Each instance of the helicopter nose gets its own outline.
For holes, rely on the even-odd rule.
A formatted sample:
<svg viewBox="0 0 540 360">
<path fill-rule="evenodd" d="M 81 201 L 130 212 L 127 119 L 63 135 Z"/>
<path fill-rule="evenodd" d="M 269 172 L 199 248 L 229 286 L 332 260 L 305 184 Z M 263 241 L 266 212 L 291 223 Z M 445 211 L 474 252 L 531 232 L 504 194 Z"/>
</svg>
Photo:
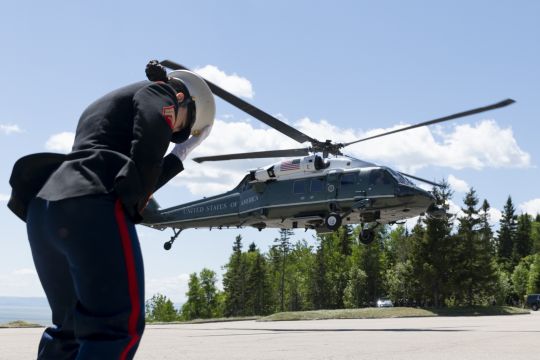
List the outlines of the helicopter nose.
<svg viewBox="0 0 540 360">
<path fill-rule="evenodd" d="M 426 199 L 429 199 L 430 202 L 434 202 L 436 200 L 433 194 L 430 192 L 415 186 L 405 185 L 401 184 L 397 187 L 396 192 L 396 196 L 401 197 L 414 196 Z"/>
</svg>

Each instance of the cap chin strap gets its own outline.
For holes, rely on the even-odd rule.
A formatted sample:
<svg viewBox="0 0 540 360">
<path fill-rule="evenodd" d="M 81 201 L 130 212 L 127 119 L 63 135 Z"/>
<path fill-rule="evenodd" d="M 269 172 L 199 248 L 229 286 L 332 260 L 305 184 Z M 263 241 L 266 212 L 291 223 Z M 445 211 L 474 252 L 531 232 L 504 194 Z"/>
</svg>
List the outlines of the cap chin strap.
<svg viewBox="0 0 540 360">
<path fill-rule="evenodd" d="M 196 118 L 195 113 L 196 109 L 194 101 L 189 101 L 186 105 L 186 100 L 179 104 L 181 106 L 187 106 L 187 124 L 182 130 L 174 132 L 171 137 L 171 142 L 178 144 L 186 141 L 189 137 Z"/>
</svg>

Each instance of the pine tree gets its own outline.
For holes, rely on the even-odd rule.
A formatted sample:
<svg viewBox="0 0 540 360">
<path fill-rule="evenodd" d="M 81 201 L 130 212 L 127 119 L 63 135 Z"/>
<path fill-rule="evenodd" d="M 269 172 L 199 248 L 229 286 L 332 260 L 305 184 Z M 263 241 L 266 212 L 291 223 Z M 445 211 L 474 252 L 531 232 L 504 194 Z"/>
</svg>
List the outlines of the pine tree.
<svg viewBox="0 0 540 360">
<path fill-rule="evenodd" d="M 534 222 L 532 222 L 531 227 L 531 232 L 532 252 L 533 254 L 537 254 L 540 253 L 540 215 L 539 213 L 536 217 Z"/>
<path fill-rule="evenodd" d="M 527 214 L 520 214 L 517 219 L 517 224 L 512 256 L 514 265 L 518 264 L 521 259 L 531 254 L 532 254 L 533 245 L 532 236 L 532 222 L 531 217 Z"/>
<path fill-rule="evenodd" d="M 510 196 L 509 196 L 503 210 L 502 216 L 499 225 L 498 236 L 497 240 L 498 244 L 498 253 L 499 261 L 509 270 L 512 266 L 512 255 L 516 233 L 516 226 L 517 228 L 516 220 L 515 209 Z"/>
<path fill-rule="evenodd" d="M 258 250 L 256 244 L 253 242 L 249 245 L 248 252 L 252 253 L 250 252 L 256 252 Z"/>
<path fill-rule="evenodd" d="M 314 266 L 315 256 L 312 251 L 312 247 L 304 240 L 295 242 L 289 255 L 287 271 L 289 279 L 287 283 L 288 302 L 286 306 L 288 307 L 289 311 L 309 310 L 313 309 L 313 304 L 310 295 L 310 280 Z"/>
<path fill-rule="evenodd" d="M 277 238 L 273 241 L 275 242 L 274 248 L 278 257 L 279 265 L 278 271 L 279 277 L 279 286 L 278 284 L 279 297 L 280 311 L 285 311 L 286 293 L 285 295 L 286 283 L 286 274 L 287 260 L 291 247 L 290 239 L 294 232 L 288 229 L 281 229 L 279 232 L 281 238 Z"/>
<path fill-rule="evenodd" d="M 324 235 L 321 239 L 324 244 L 325 251 L 324 256 L 326 275 L 327 291 L 326 308 L 335 309 L 344 308 L 344 293 L 348 283 L 350 269 L 352 262 L 348 254 L 352 254 L 352 248 L 354 235 L 351 228 L 341 227 L 338 231 L 333 233 Z"/>
<path fill-rule="evenodd" d="M 456 247 L 457 253 L 457 259 L 455 275 L 455 285 L 456 297 L 459 299 L 464 299 L 469 306 L 473 305 L 476 301 L 486 300 L 491 288 L 494 287 L 496 279 L 494 264 L 491 262 L 489 238 L 484 237 L 481 231 L 482 219 L 477 208 L 478 200 L 475 190 L 472 187 L 465 197 L 464 201 L 465 207 L 463 210 L 464 216 L 459 219 L 459 227 L 457 237 L 458 242 Z"/>
<path fill-rule="evenodd" d="M 269 277 L 266 260 L 264 256 L 260 254 L 259 250 L 247 252 L 250 258 L 248 261 L 248 273 L 246 283 L 246 315 L 266 315 L 270 313 L 273 305 L 273 298 L 272 289 Z"/>
<path fill-rule="evenodd" d="M 356 248 L 357 252 L 353 255 L 353 267 L 356 266 L 360 268 L 367 276 L 367 281 L 365 290 L 367 299 L 374 305 L 377 298 L 383 295 L 387 295 L 384 293 L 384 265 L 382 261 L 383 257 L 383 242 L 382 237 L 385 233 L 385 228 L 381 227 L 377 233 L 373 242 L 370 246 L 362 246 L 358 245 Z M 359 227 L 357 231 L 360 231 Z"/>
<path fill-rule="evenodd" d="M 481 209 L 480 214 L 480 227 L 479 232 L 481 237 L 481 241 L 489 245 L 488 251 L 491 258 L 494 258 L 496 254 L 496 249 L 494 235 L 490 223 L 490 215 L 489 213 L 490 209 L 490 205 L 488 201 L 484 199 Z"/>
<path fill-rule="evenodd" d="M 198 275 L 196 273 L 192 273 L 188 282 L 187 301 L 183 305 L 181 310 L 182 318 L 186 320 L 190 320 L 195 319 L 202 318 L 205 306 L 204 293 L 201 287 Z"/>
<path fill-rule="evenodd" d="M 225 296 L 225 303 L 224 316 L 239 316 L 244 314 L 246 297 L 246 277 L 247 275 L 245 259 L 242 252 L 242 238 L 239 234 L 235 239 L 233 247 L 233 252 L 229 259 L 228 263 L 225 267 L 226 271 L 223 278 L 223 284 Z"/>
<path fill-rule="evenodd" d="M 423 283 L 426 275 L 424 271 L 425 265 L 426 263 L 424 258 L 425 249 L 424 251 L 425 245 L 424 240 L 426 232 L 425 228 L 423 226 L 423 222 L 420 217 L 411 232 L 410 237 L 411 246 L 410 265 L 412 269 L 412 277 L 417 279 L 416 286 L 410 290 L 411 298 L 407 298 L 408 305 L 418 305 L 422 304 L 427 296 L 431 296 L 431 292 Z"/>
<path fill-rule="evenodd" d="M 452 272 L 455 268 L 452 263 L 455 249 L 454 238 L 450 235 L 452 230 L 453 225 L 451 219 L 440 219 L 427 217 L 424 221 L 426 227 L 423 232 L 423 236 L 415 253 L 416 259 L 412 259 L 413 267 L 421 285 L 420 290 L 424 298 L 420 300 L 425 306 L 429 305 L 437 307 L 444 306 L 446 300 L 452 287 L 450 281 Z M 435 187 L 431 190 L 436 199 L 436 203 L 448 210 L 448 202 L 451 198 L 453 194 L 448 183 L 444 180 L 441 187 Z"/>
<path fill-rule="evenodd" d="M 323 236 L 319 236 L 319 244 L 316 251 L 314 267 L 311 272 L 310 279 L 310 293 L 314 309 L 323 309 L 328 307 L 328 301 L 329 295 L 327 279 L 326 255 L 326 247 Z"/>
</svg>

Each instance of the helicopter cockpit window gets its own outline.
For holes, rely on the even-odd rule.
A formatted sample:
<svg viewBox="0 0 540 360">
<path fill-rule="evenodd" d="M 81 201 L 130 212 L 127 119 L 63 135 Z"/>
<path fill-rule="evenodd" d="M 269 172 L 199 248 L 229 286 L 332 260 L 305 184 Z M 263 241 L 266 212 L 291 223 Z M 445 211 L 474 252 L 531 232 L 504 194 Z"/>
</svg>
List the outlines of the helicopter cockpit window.
<svg viewBox="0 0 540 360">
<path fill-rule="evenodd" d="M 296 194 L 304 194 L 306 191 L 306 181 L 302 180 L 298 180 L 294 182 L 293 187 L 293 192 Z"/>
<path fill-rule="evenodd" d="M 415 185 L 411 181 L 402 175 L 398 172 L 396 172 L 390 169 L 387 170 L 396 178 L 399 183 L 409 185 Z"/>
<path fill-rule="evenodd" d="M 250 182 L 246 181 L 243 186 L 242 190 L 245 191 L 246 191 L 252 188 L 252 184 Z"/>
<path fill-rule="evenodd" d="M 344 174 L 341 178 L 341 185 L 351 185 L 355 184 L 356 179 L 356 175 L 354 174 Z"/>
<path fill-rule="evenodd" d="M 369 177 L 369 183 L 372 185 L 388 185 L 392 183 L 392 177 L 388 171 L 381 169 L 375 169 L 370 172 Z"/>
<path fill-rule="evenodd" d="M 324 190 L 324 179 L 320 178 L 313 178 L 312 180 L 311 178 L 310 191 L 313 192 L 320 192 Z"/>
</svg>

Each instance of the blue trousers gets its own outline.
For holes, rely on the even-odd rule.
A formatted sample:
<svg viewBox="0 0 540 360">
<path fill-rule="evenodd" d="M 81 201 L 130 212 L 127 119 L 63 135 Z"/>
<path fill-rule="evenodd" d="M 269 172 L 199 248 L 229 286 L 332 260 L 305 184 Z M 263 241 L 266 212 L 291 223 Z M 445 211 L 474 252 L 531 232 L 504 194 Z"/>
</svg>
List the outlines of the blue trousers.
<svg viewBox="0 0 540 360">
<path fill-rule="evenodd" d="M 44 331 L 38 349 L 38 359 L 132 359 L 136 351 L 144 329 L 144 276 L 142 256 L 134 224 L 125 215 L 120 202 L 113 195 L 93 195 L 57 201 L 48 201 L 37 198 L 30 204 L 27 220 L 28 235 L 35 266 L 52 311 L 52 326 Z"/>
</svg>

